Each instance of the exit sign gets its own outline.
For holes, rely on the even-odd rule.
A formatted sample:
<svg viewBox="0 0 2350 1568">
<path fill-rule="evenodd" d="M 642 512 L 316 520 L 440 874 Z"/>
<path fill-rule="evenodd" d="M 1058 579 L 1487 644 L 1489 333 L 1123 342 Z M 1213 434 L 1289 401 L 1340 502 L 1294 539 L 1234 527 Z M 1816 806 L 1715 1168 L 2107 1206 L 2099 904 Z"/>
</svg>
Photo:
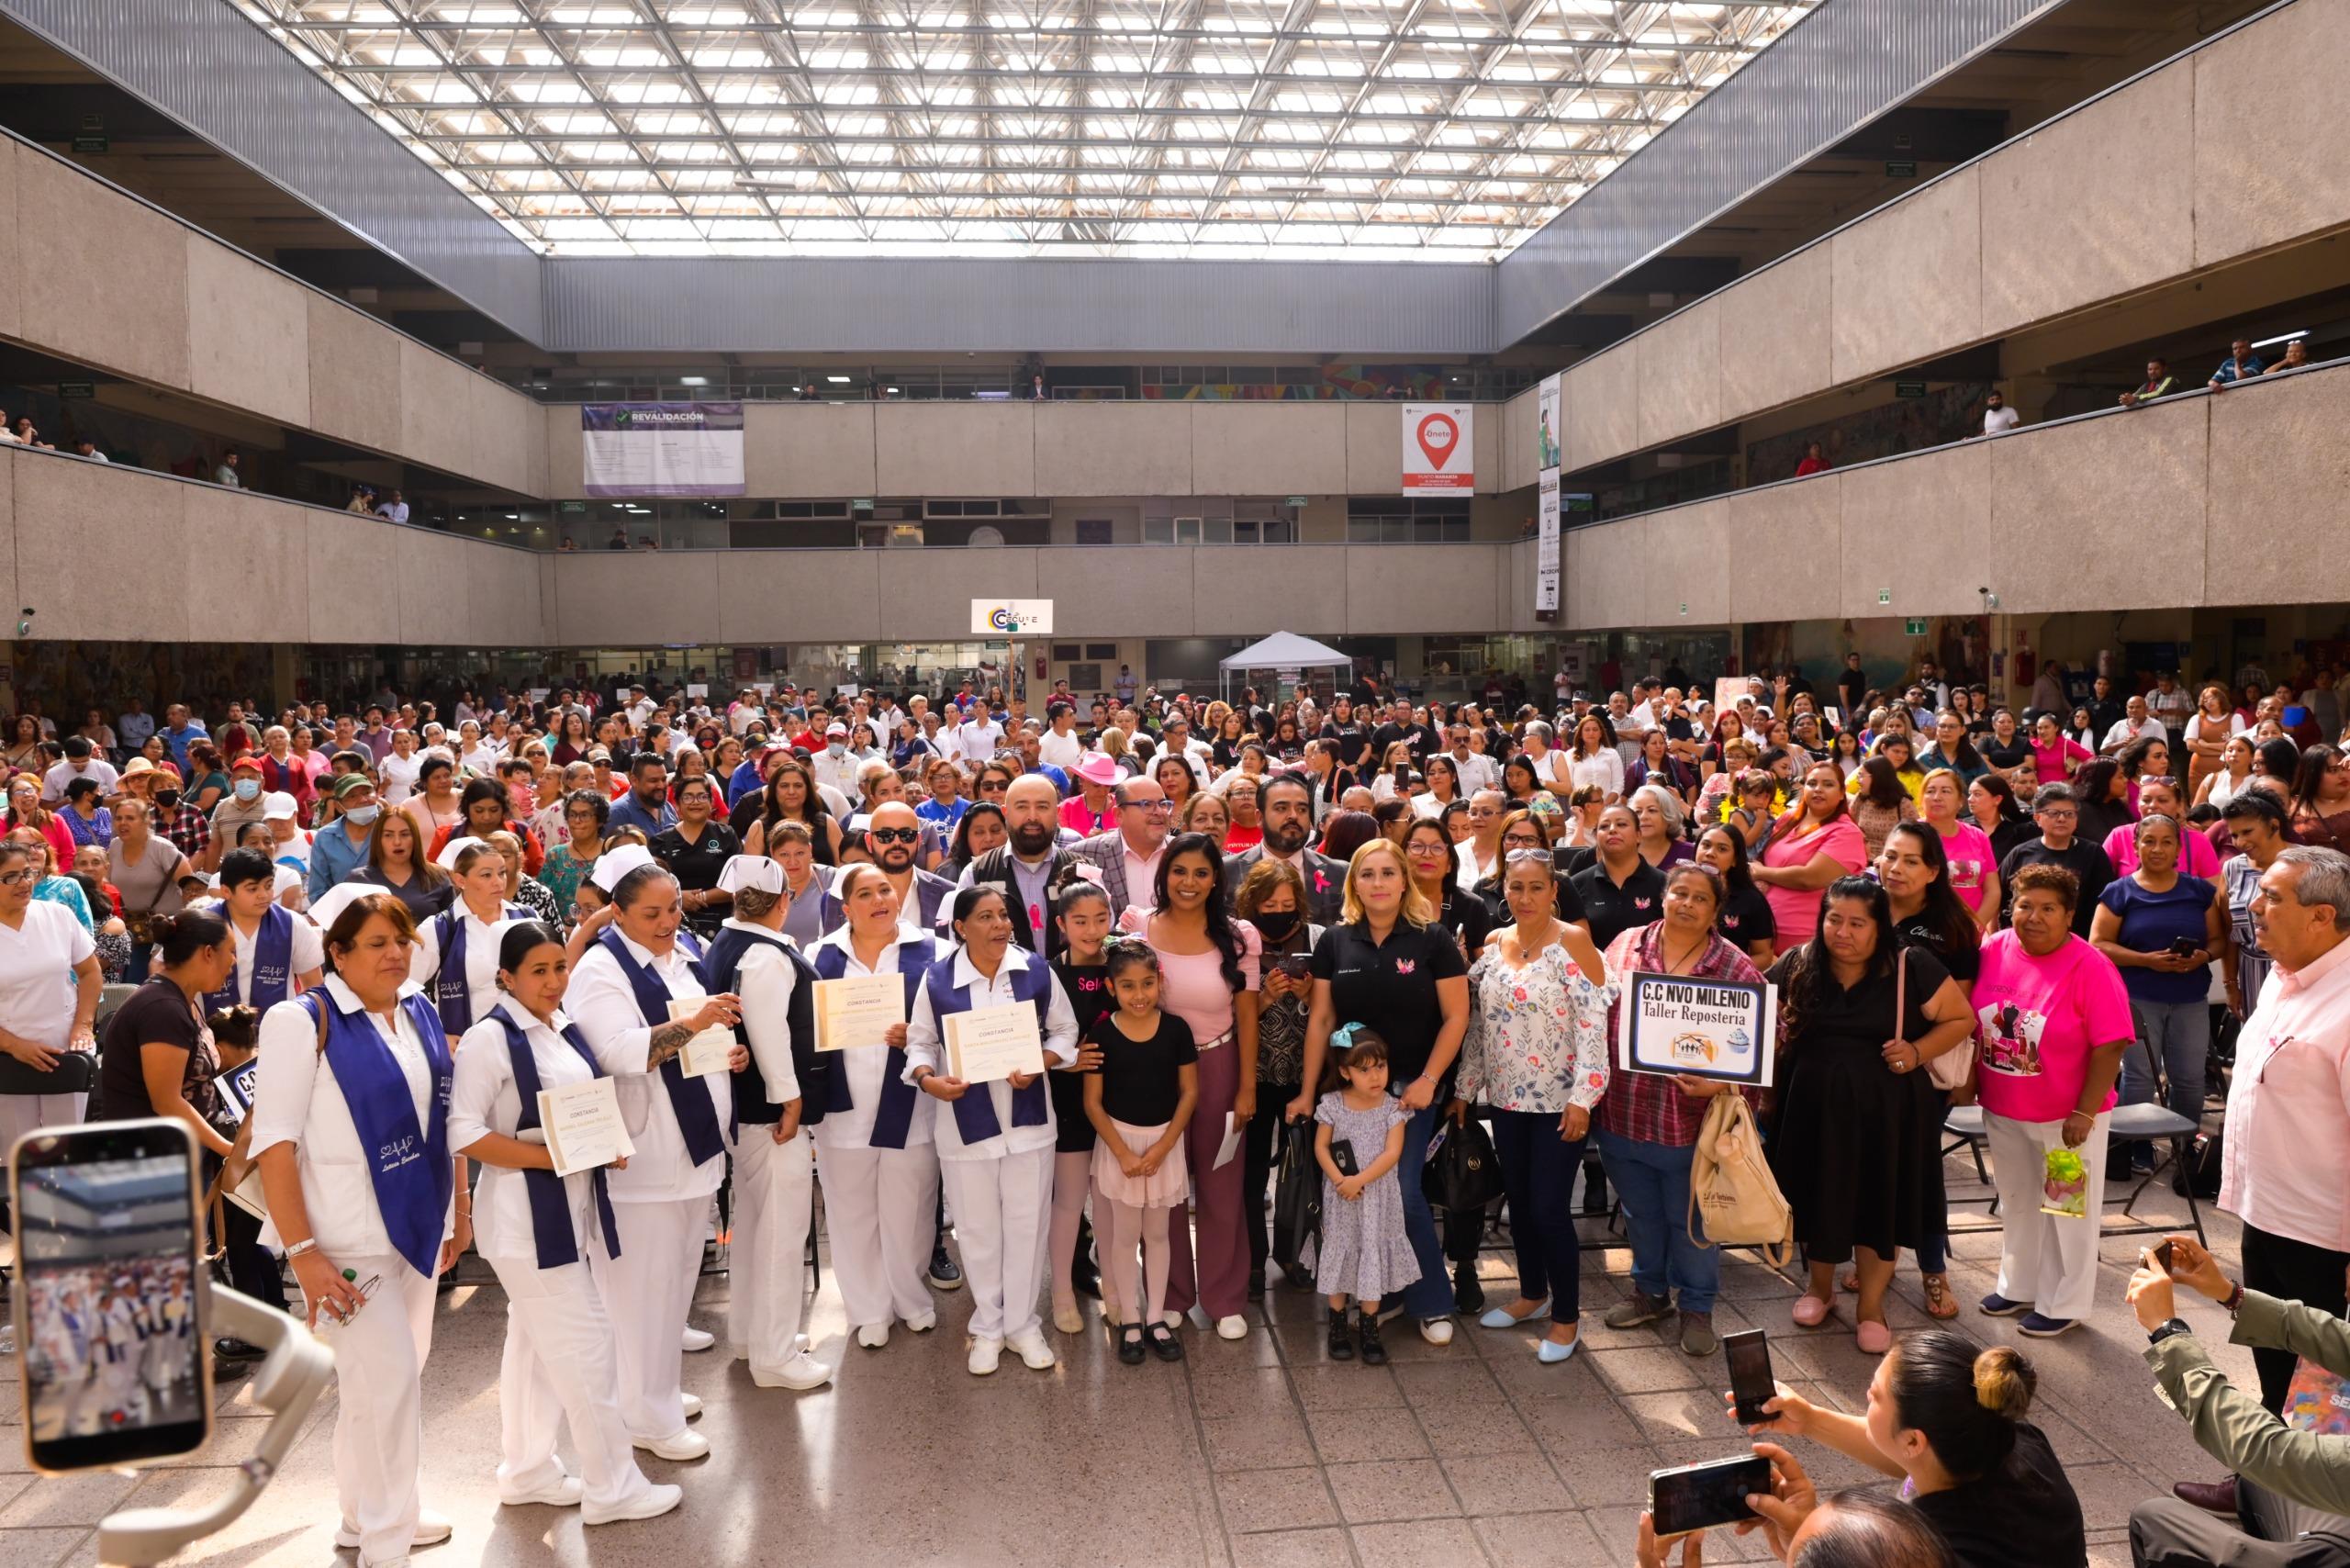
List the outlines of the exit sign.
<svg viewBox="0 0 2350 1568">
<path fill-rule="evenodd" d="M 1897 399 L 1922 399 L 1928 396 L 1928 383 L 1923 380 L 1903 380 L 1895 382 L 1895 393 Z"/>
<path fill-rule="evenodd" d="M 1914 160 L 1888 160 L 1885 165 L 1886 177 L 1897 179 L 1916 178 L 1918 172 L 1918 165 Z"/>
<path fill-rule="evenodd" d="M 1918 618 L 1909 618 L 1905 621 L 1905 634 L 1911 636 L 1922 636 L 1928 633 L 1928 621 Z"/>
</svg>

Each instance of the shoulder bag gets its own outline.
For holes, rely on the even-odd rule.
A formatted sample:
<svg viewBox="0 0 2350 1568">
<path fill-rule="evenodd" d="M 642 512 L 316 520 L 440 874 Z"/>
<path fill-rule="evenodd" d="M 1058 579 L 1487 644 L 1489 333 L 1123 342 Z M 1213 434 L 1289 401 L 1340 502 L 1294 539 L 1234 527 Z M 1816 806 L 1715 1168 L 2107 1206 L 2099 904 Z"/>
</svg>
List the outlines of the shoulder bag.
<svg viewBox="0 0 2350 1568">
<path fill-rule="evenodd" d="M 1686 1226 L 1691 1240 L 1698 1246 L 1754 1245 L 1768 1266 L 1780 1270 L 1794 1259 L 1793 1214 L 1767 1165 L 1753 1114 L 1743 1095 L 1732 1090 L 1713 1097 L 1693 1149 L 1691 1189 Z"/>
<path fill-rule="evenodd" d="M 1934 1087 L 1951 1094 L 1956 1103 L 1972 1103 L 1977 1044 L 1971 1035 L 1959 1045 L 1925 1063 L 1928 1078 Z M 1906 1044 L 1906 987 L 1908 949 L 1904 947 L 1897 959 L 1897 1005 L 1895 1025 L 1895 1039 Z"/>
</svg>

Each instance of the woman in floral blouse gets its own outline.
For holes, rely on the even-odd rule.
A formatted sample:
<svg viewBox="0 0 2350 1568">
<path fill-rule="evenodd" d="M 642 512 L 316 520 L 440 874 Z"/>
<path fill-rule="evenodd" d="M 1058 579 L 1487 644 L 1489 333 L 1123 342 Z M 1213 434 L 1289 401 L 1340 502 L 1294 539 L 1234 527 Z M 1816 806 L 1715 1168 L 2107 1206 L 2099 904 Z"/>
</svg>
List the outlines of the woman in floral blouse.
<svg viewBox="0 0 2350 1568">
<path fill-rule="evenodd" d="M 1579 1344 L 1579 1244 L 1570 1201 L 1592 1114 L 1610 1080 L 1605 1027 L 1612 990 L 1600 955 L 1584 931 L 1558 919 L 1555 862 L 1546 849 L 1518 849 L 1505 856 L 1503 892 L 1513 924 L 1493 934 L 1469 975 L 1477 1012 L 1467 1035 L 1451 1114 L 1459 1122 L 1472 1101 L 1492 1106 L 1493 1136 L 1507 1196 L 1517 1255 L 1519 1298 L 1485 1313 L 1479 1322 L 1490 1329 L 1513 1327 L 1549 1309 L 1549 1326 L 1536 1350 L 1544 1363 L 1567 1361 Z"/>
</svg>

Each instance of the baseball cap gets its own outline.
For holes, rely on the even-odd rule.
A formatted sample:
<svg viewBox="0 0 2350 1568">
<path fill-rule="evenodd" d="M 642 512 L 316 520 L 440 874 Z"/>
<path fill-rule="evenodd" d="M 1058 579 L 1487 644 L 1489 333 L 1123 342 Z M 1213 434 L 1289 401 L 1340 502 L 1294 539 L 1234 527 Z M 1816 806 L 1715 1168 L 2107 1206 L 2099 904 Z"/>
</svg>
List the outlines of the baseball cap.
<svg viewBox="0 0 2350 1568">
<path fill-rule="evenodd" d="M 256 774 L 262 773 L 262 767 L 258 759 L 250 755 L 239 756 L 230 766 L 229 771 L 233 773 L 249 769 Z"/>
<path fill-rule="evenodd" d="M 296 820 L 298 812 L 297 803 L 291 794 L 280 791 L 273 791 L 263 797 L 263 820 Z"/>
</svg>

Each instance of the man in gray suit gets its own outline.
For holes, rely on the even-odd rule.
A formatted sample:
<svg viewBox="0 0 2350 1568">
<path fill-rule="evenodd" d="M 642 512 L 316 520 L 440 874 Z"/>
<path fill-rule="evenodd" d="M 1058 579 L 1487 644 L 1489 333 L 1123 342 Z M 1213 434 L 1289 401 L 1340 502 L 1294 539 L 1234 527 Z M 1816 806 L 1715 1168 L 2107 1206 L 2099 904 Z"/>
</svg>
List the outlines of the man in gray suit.
<svg viewBox="0 0 2350 1568">
<path fill-rule="evenodd" d="M 1347 865 L 1307 847 L 1313 830 L 1313 789 L 1306 778 L 1293 773 L 1270 774 L 1258 786 L 1263 834 L 1262 843 L 1226 858 L 1225 884 L 1227 900 L 1233 899 L 1251 868 L 1266 857 L 1286 861 L 1298 870 L 1305 887 L 1310 922 L 1323 925 L 1335 924 L 1339 918 Z"/>
<path fill-rule="evenodd" d="M 1069 850 L 1079 860 L 1094 868 L 1112 902 L 1113 919 L 1132 904 L 1147 910 L 1153 903 L 1156 870 L 1168 841 L 1174 808 L 1163 790 L 1152 778 L 1136 777 L 1122 780 L 1113 792 L 1118 807 L 1117 827 L 1111 832 L 1082 839 Z"/>
</svg>

